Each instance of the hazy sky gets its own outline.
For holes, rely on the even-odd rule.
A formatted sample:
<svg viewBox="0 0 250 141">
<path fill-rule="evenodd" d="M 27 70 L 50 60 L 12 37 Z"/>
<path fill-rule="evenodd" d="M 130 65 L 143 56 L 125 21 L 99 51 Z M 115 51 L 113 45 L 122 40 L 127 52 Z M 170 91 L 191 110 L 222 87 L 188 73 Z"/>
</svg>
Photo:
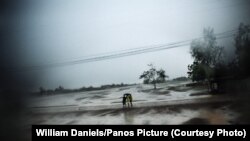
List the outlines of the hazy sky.
<svg viewBox="0 0 250 141">
<path fill-rule="evenodd" d="M 236 29 L 240 22 L 250 23 L 249 16 L 249 0 L 40 0 L 28 2 L 19 21 L 21 29 L 19 32 L 21 48 L 17 51 L 19 55 L 26 59 L 20 64 L 26 66 L 39 65 L 76 60 L 78 60 L 90 55 L 96 55 L 108 52 L 114 52 L 122 50 L 135 48 L 181 41 L 190 39 L 202 36 L 202 30 L 206 27 L 213 27 L 216 33 Z M 61 85 L 67 88 L 77 88 L 84 86 L 118 83 L 140 83 L 139 75 L 148 68 L 147 64 L 152 63 L 158 68 L 163 68 L 171 78 L 182 76 L 187 76 L 187 65 L 192 63 L 192 59 L 189 53 L 189 46 L 184 46 L 179 48 L 164 50 L 131 56 L 113 59 L 61 67 L 36 70 L 21 73 L 28 73 L 31 78 L 39 80 L 31 87 L 37 87 L 42 86 L 46 88 L 54 88 Z M 233 39 L 227 39 L 227 43 L 233 43 Z"/>
</svg>

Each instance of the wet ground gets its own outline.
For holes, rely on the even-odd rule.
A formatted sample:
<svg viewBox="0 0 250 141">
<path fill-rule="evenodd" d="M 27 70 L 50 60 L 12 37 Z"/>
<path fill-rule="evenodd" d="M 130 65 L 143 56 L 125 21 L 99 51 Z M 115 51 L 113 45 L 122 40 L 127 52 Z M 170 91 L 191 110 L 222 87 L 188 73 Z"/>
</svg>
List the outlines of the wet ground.
<svg viewBox="0 0 250 141">
<path fill-rule="evenodd" d="M 237 115 L 237 114 L 231 111 L 224 103 L 221 103 L 216 106 L 212 105 L 200 105 L 202 104 L 195 105 L 191 105 L 183 107 L 184 106 L 171 107 L 167 106 L 151 107 L 132 108 L 120 109 L 114 109 L 87 111 L 66 112 L 62 112 L 42 114 L 41 113 L 33 114 L 31 122 L 32 121 L 37 124 L 167 124 L 165 125 L 172 124 L 231 124 Z M 199 121 L 200 118 L 203 121 Z"/>
<path fill-rule="evenodd" d="M 135 106 L 146 105 L 150 103 L 158 103 L 163 101 L 168 102 L 176 100 L 180 101 L 183 100 L 190 100 L 200 98 L 206 98 L 211 96 L 206 93 L 206 88 L 194 88 L 185 86 L 189 81 L 185 82 L 170 82 L 162 84 L 158 84 L 157 88 L 158 89 L 154 90 L 152 85 L 145 85 L 141 84 L 130 86 L 118 88 L 114 88 L 103 90 L 91 91 L 85 92 L 81 92 L 66 94 L 60 94 L 45 96 L 35 96 L 31 98 L 29 103 L 29 107 L 34 108 L 37 110 L 43 110 L 47 108 L 47 110 L 51 110 L 54 108 L 67 110 L 67 108 L 71 109 L 71 107 L 77 107 L 81 109 L 87 109 L 91 107 L 96 110 L 105 107 L 105 108 L 116 107 L 122 107 L 122 97 L 124 93 L 131 93 L 133 97 L 133 102 Z"/>
<path fill-rule="evenodd" d="M 33 97 L 30 101 L 28 116 L 30 124 L 167 124 L 234 124 L 239 114 L 230 109 L 230 106 L 235 98 L 229 96 L 219 95 L 211 95 L 206 92 L 206 88 L 202 87 L 198 87 L 194 88 L 185 86 L 188 82 L 169 82 L 164 84 L 158 85 L 158 89 L 153 91 L 153 85 L 137 85 L 126 87 L 109 89 L 105 90 L 86 92 L 67 94 L 63 94 L 48 96 L 41 96 Z M 122 108 L 121 97 L 126 92 L 132 93 L 134 101 L 133 104 L 133 108 Z"/>
</svg>

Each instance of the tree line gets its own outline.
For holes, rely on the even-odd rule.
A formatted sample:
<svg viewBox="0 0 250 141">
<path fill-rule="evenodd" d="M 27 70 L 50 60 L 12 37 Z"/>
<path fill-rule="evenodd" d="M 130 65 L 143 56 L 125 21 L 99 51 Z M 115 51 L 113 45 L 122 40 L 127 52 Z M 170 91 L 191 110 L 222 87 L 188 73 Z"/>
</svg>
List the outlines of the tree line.
<svg viewBox="0 0 250 141">
<path fill-rule="evenodd" d="M 234 85 L 225 85 L 229 82 L 237 82 L 238 80 L 249 79 L 250 73 L 250 41 L 249 36 L 250 30 L 250 26 L 245 24 L 241 23 L 238 28 L 235 36 L 234 37 L 234 45 L 235 51 L 233 56 L 231 60 L 227 61 L 225 58 L 225 50 L 224 52 L 225 47 L 218 45 L 214 31 L 212 28 L 208 28 L 204 29 L 203 34 L 203 38 L 201 39 L 193 40 L 191 43 L 191 48 L 190 52 L 194 60 L 192 64 L 188 65 L 188 75 L 193 81 L 200 82 L 204 82 L 208 84 L 209 91 L 214 92 L 219 91 L 221 92 L 230 89 L 231 86 L 235 87 L 239 84 L 234 83 Z"/>
<path fill-rule="evenodd" d="M 99 87 L 95 87 L 91 86 L 87 87 L 83 86 L 83 87 L 76 89 L 65 89 L 64 87 L 60 86 L 56 87 L 58 88 L 52 89 L 45 89 L 44 87 L 40 87 L 39 90 L 39 94 L 44 95 L 60 94 L 66 93 L 79 92 L 87 91 L 102 90 L 112 88 L 116 88 L 128 86 L 135 85 L 133 84 L 126 84 L 122 83 L 120 84 L 111 84 L 103 85 Z"/>
</svg>

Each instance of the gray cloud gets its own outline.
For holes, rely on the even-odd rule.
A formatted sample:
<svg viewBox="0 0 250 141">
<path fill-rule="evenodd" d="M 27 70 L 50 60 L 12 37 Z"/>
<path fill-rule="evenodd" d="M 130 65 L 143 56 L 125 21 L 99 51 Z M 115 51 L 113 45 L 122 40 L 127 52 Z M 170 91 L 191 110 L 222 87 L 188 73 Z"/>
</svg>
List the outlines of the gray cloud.
<svg viewBox="0 0 250 141">
<path fill-rule="evenodd" d="M 53 63 L 81 59 L 89 55 L 120 51 L 121 50 L 180 41 L 187 40 L 201 36 L 203 28 L 208 27 L 213 27 L 216 33 L 234 29 L 238 26 L 240 22 L 249 23 L 249 2 L 246 0 L 189 0 L 132 0 L 121 1 L 113 0 L 74 0 L 70 1 L 66 0 L 46 0 L 42 1 L 31 1 L 20 19 L 20 26 L 23 27 L 20 33 L 22 47 L 18 53 L 25 58 L 21 65 L 28 66 Z M 189 53 L 189 45 L 184 47 L 120 58 L 61 67 L 48 69 L 36 70 L 28 73 L 35 76 L 40 75 L 41 77 L 35 87 L 43 86 L 47 88 L 54 88 L 60 85 L 69 88 L 76 88 L 85 85 L 99 85 L 109 83 L 131 83 L 140 82 L 138 76 L 147 68 L 147 64 L 153 62 L 157 67 L 165 69 L 170 78 L 181 76 L 186 76 L 187 69 L 187 65 L 191 63 L 192 59 Z"/>
</svg>

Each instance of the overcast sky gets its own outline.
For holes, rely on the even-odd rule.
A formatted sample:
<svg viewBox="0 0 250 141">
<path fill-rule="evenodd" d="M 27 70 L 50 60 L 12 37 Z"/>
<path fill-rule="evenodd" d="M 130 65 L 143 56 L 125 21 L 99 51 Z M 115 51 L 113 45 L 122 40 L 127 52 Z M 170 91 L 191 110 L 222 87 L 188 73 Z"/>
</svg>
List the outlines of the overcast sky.
<svg viewBox="0 0 250 141">
<path fill-rule="evenodd" d="M 60 62 L 64 62 L 82 59 L 88 56 L 123 50 L 182 41 L 202 36 L 203 28 L 208 27 L 214 28 L 215 33 L 227 31 L 237 28 L 240 22 L 250 23 L 249 16 L 250 10 L 248 0 L 44 0 L 38 1 L 38 0 L 27 3 L 26 7 L 22 12 L 20 20 L 20 48 L 17 54 L 25 59 L 20 65 L 27 66 L 40 65 Z M 192 63 L 193 60 L 189 53 L 189 45 L 178 48 L 170 49 L 124 57 L 106 60 L 52 68 L 35 70 L 21 73 L 27 73 L 34 79 L 39 80 L 32 87 L 38 88 L 42 86 L 46 88 L 54 88 L 61 85 L 67 88 L 78 88 L 84 86 L 118 83 L 140 83 L 139 75 L 148 68 L 147 64 L 152 63 L 158 68 L 163 68 L 171 78 L 182 76 L 187 76 L 187 65 Z M 233 39 L 226 39 L 227 43 L 233 44 Z"/>
</svg>

